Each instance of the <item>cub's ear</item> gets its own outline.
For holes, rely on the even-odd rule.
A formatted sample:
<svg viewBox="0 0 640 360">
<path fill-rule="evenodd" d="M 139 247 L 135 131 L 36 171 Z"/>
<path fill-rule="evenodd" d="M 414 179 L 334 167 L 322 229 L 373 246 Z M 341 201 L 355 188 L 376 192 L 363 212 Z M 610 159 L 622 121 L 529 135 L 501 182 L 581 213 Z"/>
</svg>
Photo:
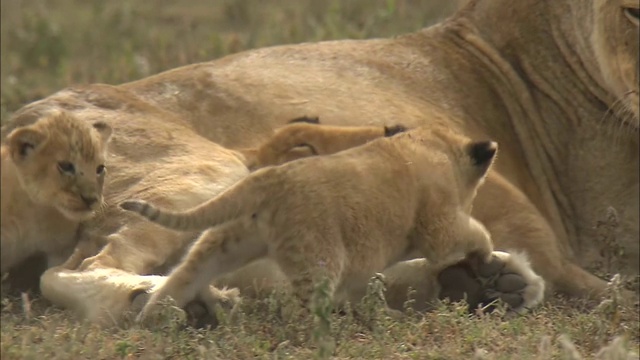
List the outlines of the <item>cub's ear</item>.
<svg viewBox="0 0 640 360">
<path fill-rule="evenodd" d="M 97 130 L 100 135 L 103 142 L 103 143 L 107 143 L 109 140 L 111 136 L 113 131 L 110 125 L 102 121 L 98 121 L 98 122 L 93 123 L 93 127 Z"/>
<path fill-rule="evenodd" d="M 11 132 L 8 137 L 8 142 L 10 149 L 11 156 L 14 161 L 20 161 L 25 159 L 35 151 L 41 148 L 47 140 L 47 135 L 39 130 L 31 127 L 22 127 Z"/>
<path fill-rule="evenodd" d="M 479 142 L 473 142 L 468 145 L 468 153 L 472 161 L 473 165 L 481 167 L 490 165 L 494 158 L 497 152 L 498 146 L 497 142 L 489 141 L 481 141 Z"/>
<path fill-rule="evenodd" d="M 305 116 L 300 117 L 292 119 L 293 120 L 288 121 L 289 124 L 298 123 L 305 123 L 316 124 L 320 124 L 319 117 L 310 117 L 305 115 Z"/>
<path fill-rule="evenodd" d="M 473 182 L 483 179 L 494 160 L 498 149 L 498 143 L 491 141 L 480 141 L 478 142 L 473 142 L 467 145 L 466 151 L 470 158 L 473 169 L 470 180 Z"/>
<path fill-rule="evenodd" d="M 399 133 L 405 132 L 409 129 L 408 128 L 401 124 L 395 124 L 397 125 L 389 126 L 384 126 L 384 136 L 386 137 L 390 137 L 395 135 Z"/>
</svg>

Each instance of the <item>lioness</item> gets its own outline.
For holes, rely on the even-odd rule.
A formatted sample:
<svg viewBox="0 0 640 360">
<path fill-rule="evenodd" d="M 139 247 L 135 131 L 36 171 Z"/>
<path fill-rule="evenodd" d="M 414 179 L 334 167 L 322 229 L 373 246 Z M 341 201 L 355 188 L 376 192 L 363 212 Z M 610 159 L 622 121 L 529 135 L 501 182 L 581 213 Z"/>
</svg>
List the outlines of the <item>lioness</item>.
<svg viewBox="0 0 640 360">
<path fill-rule="evenodd" d="M 365 295 L 367 279 L 416 251 L 435 266 L 448 265 L 466 256 L 478 258 L 479 265 L 492 263 L 493 245 L 486 229 L 470 215 L 472 201 L 492 162 L 498 145 L 490 141 L 472 142 L 445 129 L 419 129 L 391 138 L 382 139 L 330 156 L 310 158 L 258 171 L 243 179 L 212 200 L 184 212 L 164 211 L 144 201 L 128 200 L 119 205 L 124 209 L 136 212 L 154 222 L 175 230 L 206 230 L 189 251 L 186 257 L 150 299 L 140 315 L 142 319 L 158 306 L 158 301 L 170 295 L 181 308 L 195 298 L 202 288 L 208 292 L 210 282 L 219 276 L 239 269 L 257 258 L 268 256 L 276 262 L 289 279 L 297 296 L 306 304 L 310 301 L 315 282 L 321 274 L 328 278 L 330 296 L 337 295 L 355 303 Z M 529 270 L 524 274 L 525 280 L 509 287 L 522 294 L 517 303 L 508 304 L 516 311 L 535 305 L 542 300 L 544 281 Z M 511 257 L 504 267 L 511 268 L 518 266 Z"/>
<path fill-rule="evenodd" d="M 607 283 L 582 269 L 600 259 L 600 247 L 594 226 L 609 205 L 616 209 L 619 216 L 615 238 L 625 252 L 617 257 L 613 270 L 638 276 L 639 256 L 639 175 L 638 3 L 621 0 L 520 0 L 475 0 L 451 18 L 438 25 L 409 34 L 388 39 L 330 41 L 259 49 L 228 56 L 211 62 L 182 67 L 130 83 L 114 86 L 100 84 L 68 88 L 18 110 L 3 129 L 3 140 L 10 130 L 36 122 L 52 109 L 64 109 L 89 122 L 104 120 L 117 130 L 110 146 L 109 174 L 103 211 L 84 225 L 82 236 L 87 233 L 106 238 L 109 244 L 75 270 L 50 269 L 41 279 L 44 295 L 62 306 L 100 306 L 110 301 L 126 304 L 136 289 L 128 285 L 114 289 L 112 283 L 90 276 L 94 270 L 128 272 L 131 281 L 167 271 L 197 234 L 173 232 L 120 211 L 115 204 L 129 198 L 138 198 L 168 208 L 187 209 L 211 198 L 248 174 L 242 154 L 232 149 L 254 148 L 288 120 L 309 113 L 332 125 L 380 125 L 400 121 L 408 127 L 443 125 L 475 139 L 492 138 L 500 144 L 501 154 L 476 197 L 472 213 L 490 232 L 496 248 L 527 251 L 535 271 L 547 281 L 548 288 L 575 296 L 601 295 Z M 470 288 L 452 283 L 447 276 L 439 276 L 442 292 L 422 275 L 436 270 L 425 261 L 413 260 L 392 275 L 400 286 L 390 285 L 389 297 L 404 293 L 409 284 L 427 298 Z M 244 273 L 268 276 L 274 264 L 266 262 L 262 271 Z"/>
</svg>

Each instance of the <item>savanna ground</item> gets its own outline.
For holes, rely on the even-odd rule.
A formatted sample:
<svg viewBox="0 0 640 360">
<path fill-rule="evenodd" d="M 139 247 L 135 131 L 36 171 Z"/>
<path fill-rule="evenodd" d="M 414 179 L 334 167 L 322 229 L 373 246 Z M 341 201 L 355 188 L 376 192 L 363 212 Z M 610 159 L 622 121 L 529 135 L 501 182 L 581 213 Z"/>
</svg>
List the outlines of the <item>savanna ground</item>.
<svg viewBox="0 0 640 360">
<path fill-rule="evenodd" d="M 218 315 L 221 325 L 213 330 L 196 330 L 183 327 L 183 313 L 168 306 L 165 323 L 152 332 L 129 324 L 120 329 L 103 329 L 76 320 L 68 313 L 52 307 L 36 295 L 13 295 L 4 286 L 2 297 L 0 358 L 5 359 L 150 359 L 181 358 L 242 359 L 249 358 L 300 359 L 318 357 L 408 359 L 575 359 L 586 358 L 625 359 L 638 358 L 640 339 L 638 308 L 621 306 L 616 302 L 615 285 L 611 297 L 600 304 L 555 298 L 525 316 L 505 320 L 500 305 L 494 313 L 470 316 L 462 304 L 441 304 L 436 311 L 425 314 L 410 313 L 403 320 L 390 320 L 380 313 L 380 283 L 373 281 L 370 295 L 358 308 L 358 316 L 332 314 L 327 308 L 322 286 L 317 289 L 313 318 L 301 315 L 288 295 L 274 294 L 262 300 L 246 300 L 232 312 L 221 310 Z M 390 36 L 415 30 L 438 21 L 452 12 L 461 1 L 375 0 L 242 0 L 192 1 L 2 0 L 1 5 L 1 93 L 0 114 L 3 122 L 20 106 L 72 84 L 97 82 L 115 84 L 136 79 L 185 64 L 209 60 L 230 53 L 261 46 L 332 39 Z"/>
</svg>

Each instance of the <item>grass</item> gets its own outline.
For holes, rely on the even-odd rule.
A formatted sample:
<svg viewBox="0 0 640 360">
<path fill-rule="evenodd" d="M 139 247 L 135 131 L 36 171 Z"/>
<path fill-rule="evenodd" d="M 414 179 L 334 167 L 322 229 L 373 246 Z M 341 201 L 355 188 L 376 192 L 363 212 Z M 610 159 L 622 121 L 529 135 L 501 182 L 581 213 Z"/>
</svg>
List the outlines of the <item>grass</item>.
<svg viewBox="0 0 640 360">
<path fill-rule="evenodd" d="M 594 358 L 607 359 L 637 359 L 630 351 L 638 352 L 638 317 L 637 309 L 572 301 L 556 298 L 526 315 L 506 320 L 500 306 L 494 313 L 469 315 L 465 304 L 442 303 L 436 311 L 420 314 L 409 311 L 405 318 L 393 320 L 385 316 L 378 296 L 370 296 L 356 306 L 357 315 L 331 313 L 320 285 L 312 317 L 295 306 L 296 301 L 286 294 L 275 293 L 262 300 L 245 299 L 237 309 L 219 311 L 220 326 L 213 330 L 197 330 L 184 327 L 184 313 L 168 305 L 153 331 L 131 325 L 116 329 L 105 329 L 77 320 L 63 311 L 51 308 L 41 299 L 30 301 L 25 298 L 5 298 L 2 313 L 0 358 L 5 359 L 166 359 L 237 359 L 258 358 L 281 359 L 339 358 L 410 359 L 570 359 Z"/>
<path fill-rule="evenodd" d="M 220 311 L 222 325 L 211 331 L 182 328 L 180 310 L 169 313 L 163 326 L 154 332 L 131 325 L 120 329 L 102 329 L 74 319 L 69 313 L 50 307 L 45 299 L 2 295 L 0 358 L 5 359 L 178 359 L 201 358 L 244 359 L 248 358 L 299 359 L 318 357 L 408 359 L 507 359 L 592 358 L 609 343 L 611 352 L 639 351 L 638 307 L 622 307 L 612 301 L 596 304 L 555 299 L 526 316 L 505 321 L 499 312 L 469 317 L 460 304 L 444 304 L 436 311 L 426 314 L 410 314 L 403 320 L 389 320 L 380 311 L 377 289 L 359 308 L 359 318 L 331 313 L 320 289 L 312 317 L 305 316 L 291 306 L 293 300 L 279 293 L 262 300 L 246 300 L 232 313 Z M 148 1 L 98 0 L 12 0 L 0 2 L 0 58 L 0 117 L 4 122 L 12 112 L 24 105 L 72 84 L 101 82 L 115 84 L 136 79 L 178 66 L 211 59 L 242 50 L 271 45 L 342 38 L 364 38 L 390 36 L 415 30 L 433 23 L 452 11 L 459 1 L 377 0 L 195 0 L 185 1 L 163 0 Z M 627 359 L 621 355 L 602 357 L 609 359 Z"/>
</svg>

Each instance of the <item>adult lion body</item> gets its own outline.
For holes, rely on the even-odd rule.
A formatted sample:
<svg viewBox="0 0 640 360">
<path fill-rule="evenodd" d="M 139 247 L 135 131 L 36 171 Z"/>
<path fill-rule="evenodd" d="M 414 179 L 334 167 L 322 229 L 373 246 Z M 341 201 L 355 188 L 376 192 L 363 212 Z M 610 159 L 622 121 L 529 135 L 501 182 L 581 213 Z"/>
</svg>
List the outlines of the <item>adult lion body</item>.
<svg viewBox="0 0 640 360">
<path fill-rule="evenodd" d="M 527 250 L 534 269 L 556 290 L 579 296 L 602 293 L 606 283 L 581 269 L 600 258 L 594 226 L 609 205 L 619 212 L 617 240 L 624 248 L 617 270 L 637 276 L 639 263 L 638 218 L 639 183 L 638 120 L 638 41 L 637 4 L 616 1 L 528 0 L 483 0 L 473 2 L 450 20 L 418 32 L 394 38 L 362 41 L 338 41 L 267 48 L 240 53 L 211 62 L 187 66 L 123 85 L 93 85 L 66 89 L 16 112 L 6 129 L 36 121 L 43 111 L 61 107 L 89 121 L 102 119 L 114 127 L 106 201 L 111 207 L 86 225 L 85 237 L 106 237 L 110 242 L 97 256 L 84 261 L 81 270 L 114 268 L 138 275 L 163 272 L 194 234 L 178 234 L 141 221 L 116 209 L 116 203 L 131 197 L 151 201 L 164 207 L 188 208 L 204 201 L 247 174 L 240 154 L 231 150 L 256 146 L 287 120 L 304 115 L 320 116 L 327 125 L 379 125 L 400 122 L 410 127 L 444 125 L 475 139 L 490 138 L 500 143 L 501 154 L 476 200 L 472 214 L 490 230 L 497 249 Z M 81 279 L 84 273 L 52 269 L 42 279 L 43 292 L 51 294 L 72 293 L 70 279 Z M 428 265 L 422 264 L 415 270 L 422 275 Z M 115 298 L 105 290 L 102 296 Z"/>
</svg>

